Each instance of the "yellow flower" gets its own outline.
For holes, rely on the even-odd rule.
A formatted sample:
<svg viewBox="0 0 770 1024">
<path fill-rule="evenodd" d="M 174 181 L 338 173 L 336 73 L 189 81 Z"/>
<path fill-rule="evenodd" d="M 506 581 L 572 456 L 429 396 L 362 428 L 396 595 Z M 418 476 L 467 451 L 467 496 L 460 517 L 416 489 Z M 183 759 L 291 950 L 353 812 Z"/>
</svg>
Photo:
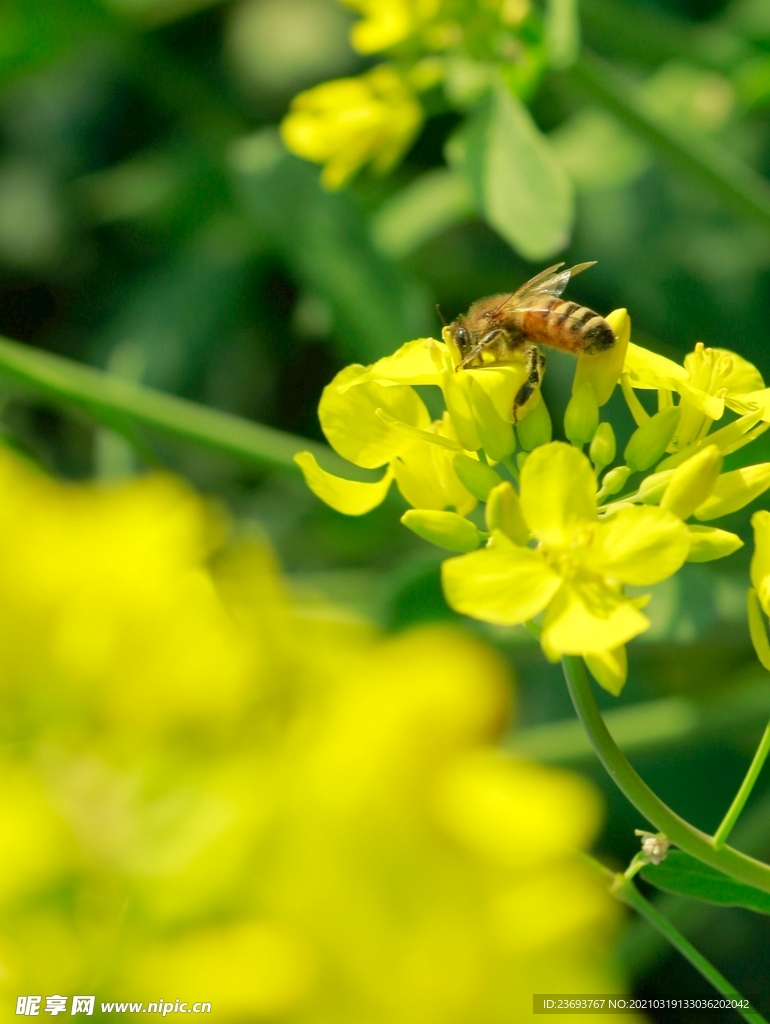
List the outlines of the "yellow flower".
<svg viewBox="0 0 770 1024">
<path fill-rule="evenodd" d="M 223 523 L 182 484 L 158 476 L 110 490 L 52 482 L 0 449 L 0 729 L 3 739 L 0 797 L 0 993 L 8 1008 L 20 992 L 90 992 L 102 999 L 209 1001 L 217 1021 L 278 1019 L 293 1024 L 351 1020 L 411 1024 L 454 1019 L 486 1024 L 529 1017 L 533 991 L 623 991 L 606 966 L 607 943 L 620 911 L 600 881 L 586 875 L 572 853 L 594 840 L 602 811 L 595 789 L 577 776 L 511 759 L 497 747 L 509 714 L 511 679 L 502 659 L 458 629 L 430 627 L 390 637 L 315 598 L 289 596 L 268 550 L 246 541 L 222 551 Z"/>
<path fill-rule="evenodd" d="M 520 624 L 545 611 L 542 636 L 543 651 L 553 660 L 567 653 L 604 659 L 649 627 L 649 621 L 639 609 L 639 600 L 625 597 L 622 584 L 651 585 L 669 577 L 681 567 L 689 551 L 688 529 L 677 516 L 653 506 L 628 506 L 598 518 L 595 475 L 587 458 L 575 448 L 556 442 L 538 448 L 527 458 L 521 474 L 521 514 L 538 544 L 533 548 L 520 546 L 498 531 L 490 547 L 444 562 L 443 577 L 446 599 L 455 610 L 491 622 L 508 625 Z M 618 665 L 613 689 L 619 690 L 624 680 L 624 666 Z"/>
<path fill-rule="evenodd" d="M 340 188 L 365 164 L 370 163 L 376 173 L 383 174 L 392 168 L 403 155 L 419 131 L 423 117 L 419 103 L 397 70 L 389 65 L 381 65 L 358 77 L 329 81 L 300 94 L 293 100 L 290 110 L 281 125 L 281 134 L 287 148 L 298 156 L 323 164 L 322 181 L 330 189 Z"/>
<path fill-rule="evenodd" d="M 433 339 L 417 339 L 367 368 L 354 363 L 340 372 L 325 389 L 319 407 L 320 424 L 331 446 L 343 457 L 361 468 L 389 467 L 379 482 L 367 483 L 342 479 L 323 470 L 308 451 L 295 456 L 308 485 L 318 497 L 340 512 L 351 515 L 365 514 L 383 501 L 394 478 L 403 496 L 414 508 L 440 510 L 451 507 L 462 516 L 473 510 L 477 501 L 460 480 L 454 468 L 454 456 L 463 452 L 476 460 L 476 452 L 482 448 L 491 459 L 498 462 L 514 451 L 514 398 L 527 377 L 523 357 L 509 363 L 456 372 L 451 348 Z M 431 423 L 427 409 L 412 385 L 436 385 L 442 390 L 447 410 L 441 420 Z M 520 418 L 536 407 L 540 397 L 538 391 L 519 411 Z"/>
<path fill-rule="evenodd" d="M 354 363 L 339 373 L 324 390 L 319 407 L 321 426 L 331 446 L 344 458 L 362 468 L 388 467 L 380 482 L 368 483 L 342 479 L 323 470 L 308 451 L 295 457 L 311 490 L 334 509 L 348 515 L 362 515 L 383 502 L 394 478 L 402 495 L 414 508 L 440 510 L 451 506 L 461 514 L 469 512 L 476 506 L 476 499 L 460 481 L 453 464 L 454 455 L 462 451 L 448 417 L 432 424 L 427 408 L 414 389 L 406 385 L 386 386 L 366 378 L 366 368 Z"/>
<path fill-rule="evenodd" d="M 368 54 L 380 51 L 398 44 L 429 23 L 440 12 L 441 0 L 342 0 L 345 4 L 363 15 L 363 19 L 355 23 L 351 30 L 351 40 L 355 48 L 361 53 Z"/>
<path fill-rule="evenodd" d="M 770 390 L 765 390 L 762 376 L 753 365 L 735 353 L 723 349 L 707 348 L 701 343 L 697 344 L 694 351 L 686 356 L 682 366 L 665 357 L 631 343 L 628 347 L 624 369 L 624 388 L 632 413 L 640 426 L 648 417 L 633 394 L 632 389 L 659 390 L 659 406 L 662 410 L 671 406 L 673 392 L 679 395 L 680 418 L 668 451 L 679 452 L 704 438 L 715 420 L 721 419 L 726 407 L 742 415 L 760 411 L 763 419 L 770 420 Z M 767 427 L 767 422 L 757 426 L 759 417 L 750 422 L 749 431 L 728 450 L 733 450 L 750 441 Z M 722 455 L 729 452 L 723 448 Z"/>
</svg>

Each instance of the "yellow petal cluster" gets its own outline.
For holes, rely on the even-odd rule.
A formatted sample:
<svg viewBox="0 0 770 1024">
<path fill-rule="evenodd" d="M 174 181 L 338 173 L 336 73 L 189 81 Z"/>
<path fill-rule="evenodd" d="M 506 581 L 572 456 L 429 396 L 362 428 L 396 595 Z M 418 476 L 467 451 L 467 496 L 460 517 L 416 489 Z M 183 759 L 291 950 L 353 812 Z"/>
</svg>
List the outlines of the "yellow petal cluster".
<svg viewBox="0 0 770 1024">
<path fill-rule="evenodd" d="M 622 584 L 648 586 L 675 574 L 687 558 L 690 543 L 684 522 L 670 512 L 651 506 L 627 506 L 598 517 L 596 477 L 588 459 L 577 449 L 557 441 L 535 449 L 527 458 L 521 474 L 520 507 L 525 523 L 537 542 L 534 548 L 522 545 L 498 531 L 489 547 L 445 562 L 443 568 L 444 590 L 451 607 L 467 615 L 505 625 L 520 624 L 543 612 L 542 646 L 547 656 L 555 660 L 565 654 L 580 655 L 608 662 L 610 654 L 647 629 L 650 623 L 640 610 L 640 600 L 625 597 Z M 615 655 L 616 675 L 611 689 L 619 690 L 625 680 L 625 664 Z M 607 679 L 596 677 L 606 686 Z"/>
<path fill-rule="evenodd" d="M 681 452 L 706 437 L 714 421 L 721 419 L 726 407 L 742 415 L 760 412 L 741 442 L 747 443 L 770 423 L 770 389 L 766 389 L 760 373 L 752 364 L 734 352 L 718 348 L 709 348 L 700 343 L 685 357 L 683 367 L 667 358 L 630 342 L 627 350 L 624 368 L 624 383 L 631 410 L 640 426 L 648 416 L 632 393 L 632 389 L 657 390 L 660 410 L 670 408 L 674 392 L 679 396 L 680 417 L 668 450 L 674 452 Z M 765 422 L 758 426 L 760 416 Z"/>
<path fill-rule="evenodd" d="M 330 189 L 341 188 L 364 164 L 370 164 L 376 173 L 385 173 L 395 165 L 407 150 L 422 125 L 423 114 L 419 103 L 399 72 L 391 65 L 381 65 L 360 76 L 326 82 L 296 96 L 280 127 L 283 140 L 289 150 L 299 156 L 323 164 L 322 181 Z"/>
<path fill-rule="evenodd" d="M 0 809 L 0 989 L 9 1008 L 19 993 L 92 993 L 101 1000 L 208 1000 L 216 1021 L 279 1020 L 292 1024 L 374 1020 L 389 1024 L 455 1020 L 486 1024 L 529 1017 L 533 991 L 620 991 L 602 956 L 617 908 L 600 883 L 586 877 L 569 852 L 592 841 L 601 809 L 593 789 L 572 775 L 509 759 L 495 745 L 508 716 L 511 687 L 505 665 L 484 646 L 456 629 L 430 627 L 389 637 L 314 598 L 291 596 L 263 544 L 251 540 L 224 547 L 223 520 L 179 483 L 159 476 L 109 490 L 56 483 L 0 450 L 0 729 L 3 737 Z"/>
<path fill-rule="evenodd" d="M 318 497 L 340 512 L 351 515 L 363 514 L 382 503 L 394 478 L 403 497 L 414 508 L 442 511 L 449 508 L 464 516 L 475 508 L 476 498 L 457 475 L 454 458 L 460 452 L 477 461 L 476 452 L 483 447 L 492 460 L 501 460 L 514 450 L 514 398 L 527 376 L 523 358 L 509 363 L 456 372 L 452 352 L 446 344 L 432 339 L 420 339 L 404 344 L 398 351 L 367 368 L 355 363 L 341 371 L 324 390 L 319 407 L 320 423 L 330 445 L 344 458 L 362 468 L 388 467 L 380 481 L 369 483 L 347 480 L 324 471 L 308 451 L 295 456 L 308 485 Z M 413 386 L 436 385 L 443 393 L 446 410 L 441 420 L 431 422 L 429 411 Z M 518 413 L 525 416 L 539 401 L 538 392 Z"/>
</svg>

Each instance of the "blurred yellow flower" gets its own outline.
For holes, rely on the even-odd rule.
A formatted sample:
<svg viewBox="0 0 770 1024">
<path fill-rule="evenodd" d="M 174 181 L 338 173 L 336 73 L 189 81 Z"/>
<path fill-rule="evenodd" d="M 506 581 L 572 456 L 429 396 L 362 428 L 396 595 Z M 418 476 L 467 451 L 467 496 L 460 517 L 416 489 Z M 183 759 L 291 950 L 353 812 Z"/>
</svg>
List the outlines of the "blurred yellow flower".
<svg viewBox="0 0 770 1024">
<path fill-rule="evenodd" d="M 342 0 L 346 5 L 363 15 L 363 19 L 354 24 L 351 31 L 351 40 L 354 46 L 359 52 L 367 54 L 377 52 L 398 44 L 435 18 L 441 7 L 441 0 Z"/>
<path fill-rule="evenodd" d="M 597 481 L 588 459 L 577 449 L 558 441 L 535 449 L 526 460 L 521 475 L 520 513 L 538 545 L 532 549 L 495 530 L 490 547 L 446 561 L 443 566 L 444 589 L 449 604 L 456 610 L 483 620 L 506 625 L 520 624 L 545 611 L 541 641 L 545 654 L 554 661 L 565 654 L 586 656 L 599 682 L 617 693 L 625 681 L 625 661 L 617 650 L 651 625 L 639 609 L 639 600 L 625 597 L 622 584 L 652 585 L 674 574 L 685 561 L 689 548 L 688 530 L 677 516 L 653 506 L 625 506 L 599 519 L 597 512 Z"/>
<path fill-rule="evenodd" d="M 323 164 L 322 181 L 330 189 L 340 188 L 365 164 L 370 163 L 377 174 L 386 173 L 399 161 L 419 131 L 423 117 L 422 109 L 413 93 L 397 70 L 389 65 L 381 65 L 358 77 L 329 81 L 297 95 L 281 125 L 282 138 L 289 150 L 301 157 Z"/>
<path fill-rule="evenodd" d="M 573 775 L 510 759 L 495 747 L 509 713 L 511 686 L 505 666 L 489 649 L 455 628 L 422 628 L 390 638 L 315 598 L 289 595 L 262 543 L 246 540 L 222 551 L 222 520 L 184 487 L 166 478 L 152 478 L 111 490 L 54 483 L 0 450 L 0 591 L 3 784 L 0 793 L 0 987 L 7 1008 L 19 993 L 96 993 L 97 1000 L 210 1001 L 217 1021 L 272 1018 L 303 1024 L 373 1020 L 396 1024 L 496 1024 L 529 1016 L 533 991 L 620 991 L 605 962 L 606 943 L 619 911 L 600 882 L 586 876 L 569 851 L 591 843 L 601 812 L 594 789 Z"/>
</svg>

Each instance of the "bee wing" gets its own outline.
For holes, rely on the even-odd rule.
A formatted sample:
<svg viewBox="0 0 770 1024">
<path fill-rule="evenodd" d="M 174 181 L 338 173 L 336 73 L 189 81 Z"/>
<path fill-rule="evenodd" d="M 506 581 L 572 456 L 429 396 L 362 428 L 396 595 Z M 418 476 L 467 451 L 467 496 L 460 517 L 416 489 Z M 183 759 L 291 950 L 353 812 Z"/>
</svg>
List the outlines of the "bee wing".
<svg viewBox="0 0 770 1024">
<path fill-rule="evenodd" d="M 559 270 L 564 264 L 560 263 L 546 269 L 519 288 L 503 305 L 508 306 L 513 306 L 522 311 L 545 311 L 545 303 L 547 298 L 558 297 L 563 293 L 571 277 L 575 276 L 594 265 L 596 261 L 592 261 L 576 265 L 566 270 Z"/>
</svg>

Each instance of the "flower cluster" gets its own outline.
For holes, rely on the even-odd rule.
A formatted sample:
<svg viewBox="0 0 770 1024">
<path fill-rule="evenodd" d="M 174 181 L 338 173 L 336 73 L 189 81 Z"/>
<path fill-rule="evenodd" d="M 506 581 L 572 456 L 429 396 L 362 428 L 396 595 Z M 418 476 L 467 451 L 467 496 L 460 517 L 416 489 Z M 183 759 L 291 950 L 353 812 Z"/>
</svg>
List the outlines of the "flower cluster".
<svg viewBox="0 0 770 1024">
<path fill-rule="evenodd" d="M 511 77 L 528 81 L 539 74 L 543 67 L 541 26 L 530 10 L 529 0 L 490 0 L 481 4 L 473 0 L 341 0 L 362 16 L 351 28 L 351 43 L 362 55 L 388 51 L 390 63 L 378 66 L 358 77 L 327 82 L 297 95 L 281 127 L 284 143 L 295 154 L 324 165 L 322 180 L 328 188 L 340 188 L 366 163 L 377 173 L 386 173 L 399 161 L 420 129 L 424 115 L 418 95 L 443 84 L 446 102 L 463 109 L 488 89 L 493 77 L 492 69 L 502 61 Z"/>
<path fill-rule="evenodd" d="M 602 816 L 596 792 L 577 776 L 506 758 L 496 746 L 509 714 L 511 683 L 506 666 L 487 648 L 457 629 L 423 628 L 390 638 L 309 596 L 291 596 L 264 545 L 252 539 L 224 544 L 228 524 L 180 483 L 158 476 L 110 490 L 56 483 L 0 449 L 0 584 L 2 784 L 0 788 L 0 985 L 8 1008 L 25 992 L 96 992 L 96 999 L 208 1001 L 217 1020 L 424 1022 L 454 1019 L 486 1024 L 528 1016 L 533 991 L 620 991 L 602 956 L 618 910 L 602 883 L 586 876 L 570 851 L 590 843 Z"/>
<path fill-rule="evenodd" d="M 551 440 L 551 419 L 538 391 L 527 401 L 514 425 L 513 399 L 526 373 L 521 358 L 464 370 L 446 329 L 443 343 L 432 339 L 415 340 L 368 368 L 356 365 L 345 368 L 325 390 L 319 412 L 325 434 L 336 452 L 362 468 L 388 467 L 378 482 L 365 483 L 338 478 L 322 470 L 308 452 L 297 456 L 309 486 L 328 504 L 346 514 L 362 514 L 383 501 L 393 479 L 411 508 L 401 521 L 421 537 L 458 554 L 443 565 L 445 598 L 455 610 L 491 623 L 520 625 L 542 614 L 542 649 L 549 659 L 581 654 L 598 682 L 617 694 L 626 680 L 626 643 L 650 627 L 643 610 L 648 597 L 627 595 L 625 586 L 646 587 L 670 577 L 687 561 L 707 561 L 727 556 L 743 545 L 737 535 L 704 523 L 742 508 L 770 487 L 769 462 L 722 473 L 723 457 L 751 442 L 770 425 L 770 394 L 756 368 L 735 354 L 698 345 L 681 366 L 630 342 L 630 319 L 624 309 L 608 316 L 616 344 L 602 353 L 579 357 L 563 430 L 571 444 Z M 619 380 L 636 425 L 617 466 L 615 430 L 600 415 Z M 433 423 L 414 386 L 435 385 L 442 390 L 446 412 Z M 655 390 L 659 410 L 647 412 L 636 391 Z M 736 416 L 717 430 L 710 429 L 729 409 Z"/>
</svg>

